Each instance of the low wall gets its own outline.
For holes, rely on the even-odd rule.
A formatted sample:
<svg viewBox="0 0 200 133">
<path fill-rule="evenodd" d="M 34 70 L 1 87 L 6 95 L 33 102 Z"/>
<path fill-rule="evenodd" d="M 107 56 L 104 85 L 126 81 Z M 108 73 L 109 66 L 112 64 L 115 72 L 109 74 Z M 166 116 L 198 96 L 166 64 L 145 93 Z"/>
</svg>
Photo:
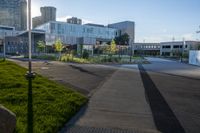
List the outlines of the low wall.
<svg viewBox="0 0 200 133">
<path fill-rule="evenodd" d="M 200 66 L 200 50 L 191 50 L 189 53 L 189 64 Z"/>
</svg>

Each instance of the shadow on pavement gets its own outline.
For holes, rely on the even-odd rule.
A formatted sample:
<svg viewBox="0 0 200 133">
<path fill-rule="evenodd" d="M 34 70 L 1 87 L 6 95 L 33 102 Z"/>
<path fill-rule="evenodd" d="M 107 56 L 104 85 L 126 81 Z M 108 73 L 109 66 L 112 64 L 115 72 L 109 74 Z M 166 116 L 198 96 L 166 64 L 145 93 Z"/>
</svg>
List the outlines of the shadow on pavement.
<svg viewBox="0 0 200 133">
<path fill-rule="evenodd" d="M 92 72 L 86 70 L 80 67 L 72 65 L 68 65 L 74 69 L 76 69 L 80 71 L 81 72 L 83 72 L 91 75 L 99 77 L 98 76 L 98 75 Z"/>
<path fill-rule="evenodd" d="M 150 106 L 153 116 L 154 121 L 156 126 L 158 130 L 164 133 L 185 133 L 184 128 L 183 128 L 178 120 L 172 110 L 169 106 L 160 92 L 144 68 L 140 63 L 138 66 L 145 90 L 147 102 L 151 105 Z"/>
</svg>

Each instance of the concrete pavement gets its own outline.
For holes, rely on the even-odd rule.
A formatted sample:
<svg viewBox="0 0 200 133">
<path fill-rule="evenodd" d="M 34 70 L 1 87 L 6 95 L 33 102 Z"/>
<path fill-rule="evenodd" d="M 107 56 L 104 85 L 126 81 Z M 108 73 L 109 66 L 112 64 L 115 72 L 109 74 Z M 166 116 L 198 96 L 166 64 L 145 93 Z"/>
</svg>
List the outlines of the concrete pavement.
<svg viewBox="0 0 200 133">
<path fill-rule="evenodd" d="M 95 128 L 116 129 L 122 129 L 126 130 L 128 129 L 131 131 L 143 133 L 141 132 L 157 132 L 149 105 L 146 100 L 143 85 L 141 80 L 140 75 L 138 70 L 131 70 L 123 69 L 115 72 L 104 84 L 101 88 L 96 91 L 96 92 L 91 98 L 86 109 L 78 119 L 78 120 L 67 124 L 70 125 L 74 128 L 73 126 L 77 127 L 88 127 Z M 69 132 L 69 129 L 66 128 L 61 131 L 64 132 Z M 81 133 L 81 129 L 79 132 Z"/>
</svg>

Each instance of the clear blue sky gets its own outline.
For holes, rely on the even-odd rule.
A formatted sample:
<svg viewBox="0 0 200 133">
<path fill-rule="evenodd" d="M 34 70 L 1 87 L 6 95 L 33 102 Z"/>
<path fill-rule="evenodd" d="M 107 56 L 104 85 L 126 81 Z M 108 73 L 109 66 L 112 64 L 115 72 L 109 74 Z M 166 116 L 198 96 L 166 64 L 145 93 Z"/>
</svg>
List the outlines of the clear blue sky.
<svg viewBox="0 0 200 133">
<path fill-rule="evenodd" d="M 39 6 L 53 6 L 57 8 L 57 16 L 58 20 L 64 20 L 68 16 L 73 16 L 81 18 L 86 22 L 90 22 L 107 25 L 107 24 L 112 23 L 128 20 L 136 22 L 136 42 L 150 42 L 171 41 L 173 37 L 177 40 L 181 40 L 185 37 L 185 40 L 200 40 L 200 35 L 195 34 L 198 29 L 199 31 L 200 19 L 200 0 L 32 0 L 32 8 L 33 16 L 40 15 Z"/>
</svg>

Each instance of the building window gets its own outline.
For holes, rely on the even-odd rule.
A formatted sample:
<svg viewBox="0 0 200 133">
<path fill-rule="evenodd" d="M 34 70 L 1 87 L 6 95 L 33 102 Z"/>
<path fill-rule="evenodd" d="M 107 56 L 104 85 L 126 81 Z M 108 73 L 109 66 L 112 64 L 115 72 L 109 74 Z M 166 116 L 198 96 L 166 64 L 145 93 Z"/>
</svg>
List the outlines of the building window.
<svg viewBox="0 0 200 133">
<path fill-rule="evenodd" d="M 52 23 L 50 29 L 51 27 L 51 33 L 55 33 L 55 23 Z"/>
<path fill-rule="evenodd" d="M 171 48 L 171 46 L 169 45 L 164 45 L 166 46 L 162 46 L 162 48 Z"/>
</svg>

